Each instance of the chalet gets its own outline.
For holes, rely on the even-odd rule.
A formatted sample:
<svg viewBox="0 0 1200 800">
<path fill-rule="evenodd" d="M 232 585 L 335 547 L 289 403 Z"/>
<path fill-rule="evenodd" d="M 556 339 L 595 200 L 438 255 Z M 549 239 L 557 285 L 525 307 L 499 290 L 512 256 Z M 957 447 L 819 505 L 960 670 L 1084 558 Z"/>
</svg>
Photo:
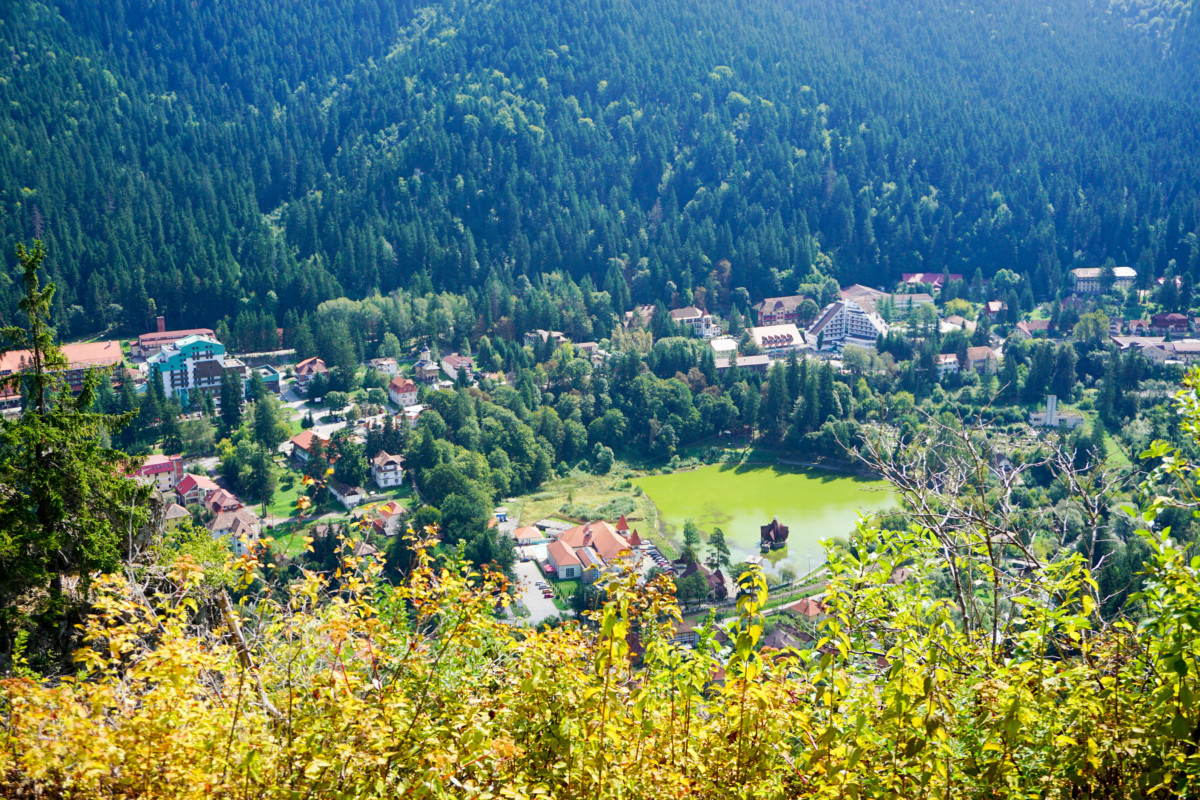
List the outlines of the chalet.
<svg viewBox="0 0 1200 800">
<path fill-rule="evenodd" d="M 185 474 L 176 486 L 175 490 L 180 502 L 185 506 L 197 504 L 205 504 L 209 497 L 221 488 L 211 479 L 203 475 Z"/>
<path fill-rule="evenodd" d="M 365 493 L 361 488 L 350 486 L 335 480 L 329 480 L 328 487 L 331 495 L 343 505 L 347 510 L 352 509 L 365 501 L 366 497 Z"/>
<path fill-rule="evenodd" d="M 406 508 L 396 501 L 391 501 L 377 508 L 376 515 L 370 523 L 372 532 L 389 537 L 393 536 L 400 532 L 400 524 L 407 513 Z"/>
<path fill-rule="evenodd" d="M 441 359 L 441 369 L 449 376 L 451 380 L 457 380 L 461 371 L 465 374 L 465 379 L 471 380 L 474 370 L 474 363 L 472 358 L 468 356 L 462 356 L 457 353 L 454 353 Z"/>
<path fill-rule="evenodd" d="M 390 400 L 400 408 L 417 404 L 418 388 L 416 383 L 407 377 L 397 376 L 389 383 L 388 390 Z"/>
<path fill-rule="evenodd" d="M 261 530 L 261 523 L 257 515 L 250 510 L 239 505 L 236 509 L 219 512 L 206 526 L 215 538 L 229 537 L 234 553 L 239 556 L 244 555 L 254 543 L 258 541 Z"/>
<path fill-rule="evenodd" d="M 772 522 L 760 527 L 760 546 L 763 552 L 782 548 L 786 546 L 789 532 L 789 528 L 779 523 L 777 515 Z"/>
<path fill-rule="evenodd" d="M 523 345 L 532 347 L 536 345 L 543 344 L 549 341 L 553 341 L 556 347 L 568 343 L 569 339 L 561 332 L 557 331 L 538 329 L 526 332 L 523 337 Z"/>
<path fill-rule="evenodd" d="M 985 303 L 982 309 L 981 313 L 991 319 L 996 319 L 999 315 L 1007 310 L 1007 304 L 999 300 L 993 300 Z"/>
<path fill-rule="evenodd" d="M 205 506 L 215 514 L 219 514 L 236 510 L 244 506 L 237 497 L 227 490 L 223 489 L 219 489 L 210 495 L 205 502 Z"/>
<path fill-rule="evenodd" d="M 399 362 L 394 358 L 384 357 L 372 359 L 367 363 L 368 368 L 375 370 L 377 373 L 384 374 L 394 377 L 399 373 Z"/>
<path fill-rule="evenodd" d="M 318 374 L 328 373 L 328 369 L 324 361 L 319 358 L 313 357 L 301 361 L 296 365 L 294 370 L 295 378 L 295 386 L 297 391 L 305 392 L 312 379 Z"/>
<path fill-rule="evenodd" d="M 146 479 L 161 492 L 165 493 L 173 491 L 184 476 L 182 459 L 181 455 L 166 456 L 166 455 L 149 455 L 142 465 L 131 474 Z"/>
<path fill-rule="evenodd" d="M 1053 328 L 1051 320 L 1028 320 L 1018 322 L 1015 327 L 1016 334 L 1024 339 L 1030 339 L 1036 336 L 1046 336 Z"/>
<path fill-rule="evenodd" d="M 1134 336 L 1148 336 L 1152 335 L 1152 330 L 1153 326 L 1150 320 L 1139 319 L 1129 321 L 1128 326 L 1129 335 Z"/>
<path fill-rule="evenodd" d="M 975 322 L 971 321 L 960 315 L 950 315 L 945 318 L 940 326 L 941 333 L 948 333 L 954 330 L 960 330 L 969 333 L 973 333 L 977 326 Z"/>
<path fill-rule="evenodd" d="M 997 362 L 996 353 L 989 347 L 983 345 L 967 348 L 967 359 L 969 367 L 973 370 L 982 375 L 995 373 Z"/>
<path fill-rule="evenodd" d="M 172 502 L 167 507 L 164 516 L 164 521 L 167 528 L 172 529 L 178 528 L 185 520 L 190 520 L 191 516 L 187 509 L 177 503 Z"/>
<path fill-rule="evenodd" d="M 382 450 L 371 460 L 371 476 L 375 483 L 382 489 L 387 489 L 402 485 L 404 473 L 403 466 L 404 460 L 402 455 L 392 455 Z"/>
<path fill-rule="evenodd" d="M 300 465 L 306 464 L 312 454 L 315 441 L 319 440 L 323 446 L 328 444 L 328 441 L 319 436 L 313 429 L 303 431 L 290 439 L 291 449 L 291 457 L 294 462 Z"/>
<path fill-rule="evenodd" d="M 760 326 L 787 324 L 798 325 L 808 323 L 809 319 L 801 319 L 800 309 L 804 301 L 808 298 L 804 295 L 791 295 L 793 296 L 766 298 L 752 307 L 756 313 L 757 321 Z"/>
<path fill-rule="evenodd" d="M 782 607 L 781 611 L 796 617 L 801 617 L 813 619 L 823 616 L 827 614 L 827 608 L 823 602 L 818 599 L 813 597 L 808 597 Z"/>
<path fill-rule="evenodd" d="M 1187 316 L 1183 314 L 1173 312 L 1156 314 L 1151 317 L 1151 329 L 1154 334 L 1159 335 L 1184 336 L 1189 332 L 1190 322 Z"/>
</svg>

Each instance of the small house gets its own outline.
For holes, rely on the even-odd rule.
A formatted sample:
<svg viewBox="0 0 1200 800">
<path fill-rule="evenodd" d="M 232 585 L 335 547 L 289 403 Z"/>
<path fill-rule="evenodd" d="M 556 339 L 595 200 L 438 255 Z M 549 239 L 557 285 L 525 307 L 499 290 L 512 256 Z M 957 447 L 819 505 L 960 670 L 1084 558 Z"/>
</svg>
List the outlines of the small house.
<svg viewBox="0 0 1200 800">
<path fill-rule="evenodd" d="M 760 527 L 760 544 L 762 551 L 776 550 L 786 546 L 789 532 L 789 528 L 779 523 L 777 515 L 775 516 L 771 523 Z"/>
</svg>

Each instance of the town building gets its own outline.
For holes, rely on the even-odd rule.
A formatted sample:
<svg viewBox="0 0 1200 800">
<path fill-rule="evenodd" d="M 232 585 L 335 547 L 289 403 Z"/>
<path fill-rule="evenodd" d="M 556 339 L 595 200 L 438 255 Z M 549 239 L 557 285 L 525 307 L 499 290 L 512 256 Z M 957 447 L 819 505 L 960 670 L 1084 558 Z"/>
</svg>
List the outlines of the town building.
<svg viewBox="0 0 1200 800">
<path fill-rule="evenodd" d="M 991 374 L 996 371 L 997 363 L 996 353 L 990 348 L 986 346 L 975 346 L 967 348 L 967 360 L 970 368 L 981 375 Z"/>
<path fill-rule="evenodd" d="M 265 387 L 275 395 L 281 394 L 282 388 L 282 375 L 279 369 L 270 365 L 264 365 L 256 368 L 256 369 Z"/>
<path fill-rule="evenodd" d="M 992 300 L 984 303 L 981 313 L 990 319 L 994 320 L 1007 310 L 1007 304 L 1000 300 Z"/>
<path fill-rule="evenodd" d="M 560 579 L 580 577 L 589 582 L 594 582 L 618 560 L 632 556 L 634 545 L 630 542 L 637 532 L 629 532 L 627 524 L 624 532 L 619 531 L 607 521 L 596 521 L 577 526 L 562 532 L 547 549 L 548 564 Z"/>
<path fill-rule="evenodd" d="M 1075 291 L 1080 294 L 1099 294 L 1103 289 L 1103 279 L 1104 269 L 1096 267 L 1073 268 Z M 1128 291 L 1132 286 L 1137 277 L 1137 271 L 1127 265 L 1112 268 L 1113 282 L 1113 288 Z"/>
<path fill-rule="evenodd" d="M 793 323 L 777 325 L 763 326 L 751 328 L 749 332 L 752 339 L 771 359 L 775 360 L 787 358 L 790 353 L 800 353 L 806 349 L 811 349 L 807 339 Z"/>
<path fill-rule="evenodd" d="M 854 284 L 850 286 L 840 289 L 840 299 L 845 300 L 852 300 L 858 304 L 863 311 L 872 314 L 877 314 L 877 306 L 880 301 L 890 297 L 889 293 L 860 284 Z"/>
<path fill-rule="evenodd" d="M 294 368 L 295 382 L 295 387 L 298 392 L 305 393 L 311 381 L 316 375 L 328 373 L 328 369 L 324 361 L 316 357 L 311 357 L 298 362 Z"/>
<path fill-rule="evenodd" d="M 735 357 L 738 349 L 738 342 L 735 338 L 728 336 L 721 336 L 709 340 L 709 346 L 711 347 L 716 358 L 731 358 Z"/>
<path fill-rule="evenodd" d="M 397 406 L 402 408 L 416 404 L 418 397 L 418 388 L 416 383 L 407 377 L 397 376 L 389 383 L 388 392 L 390 400 Z"/>
<path fill-rule="evenodd" d="M 135 470 L 131 475 L 147 479 L 162 493 L 172 492 L 184 476 L 182 455 L 171 456 L 156 454 L 147 457 L 142 465 Z"/>
<path fill-rule="evenodd" d="M 822 349 L 834 346 L 849 344 L 860 344 L 873 347 L 879 336 L 886 335 L 889 330 L 888 326 L 878 314 L 865 311 L 857 300 L 845 299 L 833 303 L 825 308 L 807 332 L 809 340 L 819 342 Z"/>
<path fill-rule="evenodd" d="M 130 348 L 131 358 L 139 361 L 146 360 L 164 347 L 190 336 L 215 337 L 214 330 L 206 328 L 186 329 L 167 331 L 164 317 L 159 316 L 156 321 L 156 331 L 140 335 L 137 340 L 133 341 Z"/>
<path fill-rule="evenodd" d="M 100 342 L 62 345 L 61 349 L 67 365 L 61 376 L 74 394 L 80 392 L 89 371 L 93 369 L 109 369 L 122 364 L 123 354 L 119 340 L 109 340 Z M 27 371 L 32 367 L 30 350 L 13 350 L 0 354 L 0 378 Z M 0 407 L 14 407 L 20 404 L 20 393 L 11 383 L 0 387 Z"/>
<path fill-rule="evenodd" d="M 373 370 L 381 374 L 385 374 L 392 377 L 396 376 L 399 372 L 399 363 L 395 358 L 385 357 L 370 359 L 367 364 L 368 368 Z"/>
<path fill-rule="evenodd" d="M 1191 326 L 1188 316 L 1175 312 L 1154 314 L 1151 318 L 1151 331 L 1157 335 L 1185 336 L 1189 333 Z"/>
<path fill-rule="evenodd" d="M 749 356 L 740 356 L 734 359 L 726 358 L 714 358 L 714 366 L 718 372 L 734 367 L 746 370 L 751 373 L 766 374 L 769 370 L 771 363 L 771 356 L 764 354 Z"/>
<path fill-rule="evenodd" d="M 378 508 L 375 516 L 371 523 L 371 528 L 374 533 L 390 537 L 402 532 L 400 525 L 407 513 L 406 508 L 396 501 L 389 501 Z M 421 534 L 421 530 L 414 533 Z"/>
<path fill-rule="evenodd" d="M 473 360 L 470 356 L 463 356 L 456 353 L 441 358 L 441 368 L 451 380 L 458 380 L 460 372 L 465 373 L 465 379 L 469 381 L 472 378 L 475 366 Z"/>
<path fill-rule="evenodd" d="M 1037 427 L 1075 429 L 1085 422 L 1084 416 L 1075 412 L 1060 412 L 1057 407 L 1057 396 L 1048 394 L 1044 412 L 1030 412 L 1030 424 Z"/>
<path fill-rule="evenodd" d="M 1044 320 L 1028 320 L 1018 322 L 1015 327 L 1015 331 L 1021 339 L 1030 339 L 1036 336 L 1046 336 L 1053 328 L 1052 322 L 1048 319 Z"/>
<path fill-rule="evenodd" d="M 382 489 L 394 488 L 403 484 L 404 471 L 403 466 L 404 460 L 402 455 L 392 455 L 382 450 L 371 461 L 371 476 L 375 483 Z"/>
<path fill-rule="evenodd" d="M 549 331 L 541 329 L 526 332 L 523 337 L 523 345 L 532 347 L 552 340 L 556 347 L 568 343 L 569 339 L 560 331 Z"/>
<path fill-rule="evenodd" d="M 702 338 L 710 338 L 720 332 L 710 315 L 693 306 L 671 310 L 669 314 L 674 322 L 682 326 L 693 334 Z"/>
<path fill-rule="evenodd" d="M 239 505 L 237 508 L 219 512 L 206 526 L 215 539 L 228 537 L 235 555 L 240 556 L 244 555 L 259 541 L 261 530 L 261 523 L 257 515 L 249 509 Z"/>
<path fill-rule="evenodd" d="M 203 475 L 185 474 L 175 487 L 175 491 L 180 503 L 186 506 L 206 503 L 209 497 L 221 488 L 210 478 Z"/>
<path fill-rule="evenodd" d="M 314 430 L 308 428 L 290 439 L 291 449 L 290 455 L 293 461 L 299 465 L 306 464 L 312 454 L 314 442 L 320 440 L 323 446 L 328 444 L 328 441 L 316 434 Z"/>
<path fill-rule="evenodd" d="M 172 530 L 176 529 L 186 521 L 191 520 L 191 515 L 186 508 L 172 501 L 167 507 L 164 513 L 164 522 L 167 529 Z"/>
<path fill-rule="evenodd" d="M 953 353 L 944 353 L 935 356 L 935 364 L 939 379 L 944 377 L 949 374 L 960 372 L 960 366 L 957 354 Z"/>
<path fill-rule="evenodd" d="M 210 397 L 219 406 L 222 381 L 226 373 L 235 376 L 239 387 L 239 400 L 243 398 L 248 369 L 240 360 L 227 356 L 225 346 L 212 336 L 190 335 L 164 346 L 147 360 L 149 378 L 160 377 L 165 395 L 179 400 L 180 404 L 186 408 L 191 402 L 198 401 L 201 395 Z"/>
<path fill-rule="evenodd" d="M 242 502 L 237 497 L 227 490 L 219 488 L 209 496 L 205 502 L 205 506 L 216 515 L 228 511 L 233 511 L 243 506 Z"/>
<path fill-rule="evenodd" d="M 405 406 L 402 410 L 401 417 L 411 426 L 415 425 L 417 420 L 426 409 L 425 404 L 415 404 L 410 406 Z"/>
<path fill-rule="evenodd" d="M 901 282 L 906 285 L 911 286 L 926 284 L 930 286 L 935 290 L 940 290 L 945 288 L 944 284 L 947 279 L 952 282 L 963 280 L 963 275 L 956 273 L 902 273 L 901 278 Z"/>
<path fill-rule="evenodd" d="M 805 300 L 809 298 L 804 295 L 794 295 L 790 296 L 766 298 L 753 306 L 755 312 L 758 325 L 763 326 L 785 324 L 801 325 L 808 321 L 800 319 L 800 308 Z"/>
<path fill-rule="evenodd" d="M 335 480 L 330 480 L 327 485 L 331 495 L 342 504 L 346 509 L 352 509 L 365 501 L 366 497 L 364 490 L 359 487 L 350 486 Z"/>
</svg>

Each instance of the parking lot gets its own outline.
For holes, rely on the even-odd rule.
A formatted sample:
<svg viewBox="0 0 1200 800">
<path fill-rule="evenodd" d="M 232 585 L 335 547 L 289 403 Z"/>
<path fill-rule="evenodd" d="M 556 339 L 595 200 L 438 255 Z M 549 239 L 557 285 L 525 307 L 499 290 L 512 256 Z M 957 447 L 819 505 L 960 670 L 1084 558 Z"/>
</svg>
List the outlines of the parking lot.
<svg viewBox="0 0 1200 800">
<path fill-rule="evenodd" d="M 518 597 L 531 614 L 528 620 L 529 624 L 535 625 L 548 618 L 560 613 L 551 598 L 544 597 L 542 591 L 535 585 L 539 581 L 545 581 L 537 562 L 531 561 L 519 562 L 515 565 L 519 583 Z"/>
</svg>

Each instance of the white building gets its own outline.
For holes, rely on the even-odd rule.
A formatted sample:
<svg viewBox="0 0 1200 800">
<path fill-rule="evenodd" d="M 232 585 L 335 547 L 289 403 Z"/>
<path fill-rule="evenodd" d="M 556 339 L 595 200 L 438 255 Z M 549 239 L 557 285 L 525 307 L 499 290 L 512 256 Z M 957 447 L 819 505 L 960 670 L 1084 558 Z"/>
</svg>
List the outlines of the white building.
<svg viewBox="0 0 1200 800">
<path fill-rule="evenodd" d="M 846 299 L 832 303 L 826 307 L 808 330 L 808 337 L 815 342 L 820 340 L 822 348 L 849 343 L 873 346 L 878 338 L 888 332 L 888 326 L 879 315 L 867 311 L 855 300 Z"/>
<path fill-rule="evenodd" d="M 711 338 L 720 332 L 712 317 L 698 308 L 689 306 L 684 308 L 672 310 L 669 313 L 673 321 L 685 327 L 701 338 Z"/>
<path fill-rule="evenodd" d="M 415 382 L 408 378 L 398 376 L 391 381 L 388 388 L 389 397 L 394 404 L 402 408 L 416 404 L 418 397 L 418 388 Z"/>
<path fill-rule="evenodd" d="M 371 477 L 380 488 L 385 489 L 396 487 L 403 484 L 403 456 L 389 454 L 385 451 L 381 451 L 371 462 Z"/>
<path fill-rule="evenodd" d="M 782 359 L 794 352 L 798 354 L 809 347 L 808 341 L 794 323 L 754 327 L 750 329 L 751 339 L 772 359 Z"/>
<path fill-rule="evenodd" d="M 1102 281 L 1103 269 L 1096 267 L 1088 267 L 1071 270 L 1075 280 L 1075 292 L 1082 294 L 1098 294 L 1103 290 Z M 1136 270 L 1127 266 L 1113 267 L 1113 288 L 1129 291 L 1137 277 Z"/>
</svg>

